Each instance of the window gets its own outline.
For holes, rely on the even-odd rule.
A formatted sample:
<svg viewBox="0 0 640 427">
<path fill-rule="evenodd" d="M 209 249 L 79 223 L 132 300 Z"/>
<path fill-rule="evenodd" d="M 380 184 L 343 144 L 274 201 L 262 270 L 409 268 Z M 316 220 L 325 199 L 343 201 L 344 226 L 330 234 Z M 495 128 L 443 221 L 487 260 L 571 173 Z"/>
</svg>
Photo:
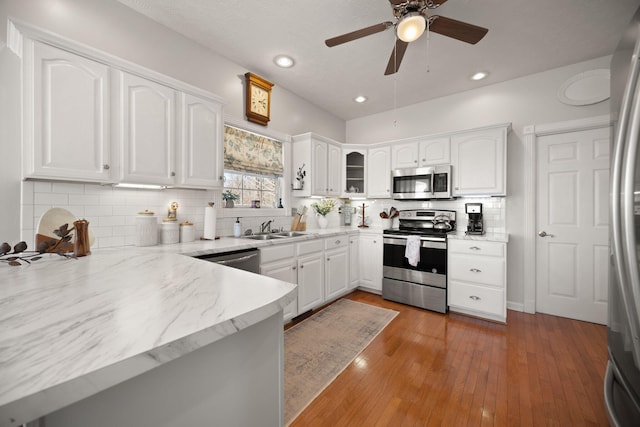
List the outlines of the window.
<svg viewBox="0 0 640 427">
<path fill-rule="evenodd" d="M 238 204 L 242 206 L 251 207 L 253 201 L 260 200 L 260 207 L 275 208 L 280 206 L 283 170 L 283 156 L 282 143 L 276 140 L 227 125 L 225 125 L 224 150 L 225 190 L 229 190 L 239 196 Z"/>
</svg>

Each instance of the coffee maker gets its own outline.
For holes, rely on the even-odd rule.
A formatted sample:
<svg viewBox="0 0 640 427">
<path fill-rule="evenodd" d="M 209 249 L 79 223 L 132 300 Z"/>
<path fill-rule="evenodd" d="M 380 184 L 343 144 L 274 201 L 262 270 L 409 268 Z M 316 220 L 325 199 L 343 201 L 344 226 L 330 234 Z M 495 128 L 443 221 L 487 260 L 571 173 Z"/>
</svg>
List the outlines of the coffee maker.
<svg viewBox="0 0 640 427">
<path fill-rule="evenodd" d="M 482 203 L 465 203 L 465 212 L 468 216 L 468 221 L 466 234 L 471 235 L 480 235 L 484 234 L 482 208 Z"/>
</svg>

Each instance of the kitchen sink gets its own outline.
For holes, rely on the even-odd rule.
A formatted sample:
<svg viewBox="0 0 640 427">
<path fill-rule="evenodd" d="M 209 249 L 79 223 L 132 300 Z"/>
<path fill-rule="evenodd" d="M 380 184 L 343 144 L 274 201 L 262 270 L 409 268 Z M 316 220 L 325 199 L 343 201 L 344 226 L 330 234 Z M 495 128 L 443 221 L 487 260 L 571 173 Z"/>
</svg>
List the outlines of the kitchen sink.
<svg viewBox="0 0 640 427">
<path fill-rule="evenodd" d="M 280 239 L 286 236 L 280 235 L 273 233 L 269 233 L 271 234 L 260 234 L 243 236 L 243 238 L 247 239 L 258 240 L 265 240 Z"/>
<path fill-rule="evenodd" d="M 294 231 L 285 231 L 287 232 L 282 232 L 274 233 L 277 235 L 283 237 L 292 237 L 303 236 L 307 234 L 305 233 Z"/>
</svg>

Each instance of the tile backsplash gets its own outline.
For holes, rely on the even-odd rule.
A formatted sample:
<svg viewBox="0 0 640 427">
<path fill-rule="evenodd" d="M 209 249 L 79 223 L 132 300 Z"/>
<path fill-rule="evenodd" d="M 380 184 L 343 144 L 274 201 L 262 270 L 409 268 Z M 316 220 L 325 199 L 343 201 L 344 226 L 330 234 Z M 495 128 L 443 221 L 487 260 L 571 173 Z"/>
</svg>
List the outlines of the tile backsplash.
<svg viewBox="0 0 640 427">
<path fill-rule="evenodd" d="M 146 210 L 154 211 L 160 222 L 167 214 L 171 202 L 178 202 L 177 222 L 189 221 L 194 224 L 196 240 L 203 235 L 205 208 L 211 200 L 221 207 L 220 191 L 176 189 L 154 190 L 119 188 L 106 185 L 43 181 L 22 181 L 22 223 L 21 238 L 34 248 L 35 235 L 40 217 L 49 209 L 55 207 L 67 209 L 75 216 L 89 221 L 89 228 L 96 238 L 93 248 L 133 245 L 135 240 L 135 218 L 138 212 Z M 428 209 L 448 209 L 457 211 L 457 229 L 466 230 L 467 216 L 464 212 L 464 203 L 479 202 L 483 204 L 484 224 L 487 232 L 506 233 L 506 198 L 492 198 L 466 198 L 442 201 L 399 201 L 386 199 L 352 200 L 351 205 L 356 211 L 352 218 L 353 228 L 361 223 L 361 206 L 365 205 L 366 224 L 373 228 L 383 227 L 380 212 L 393 206 L 400 210 L 421 208 Z M 261 222 L 273 219 L 273 228 L 289 230 L 292 216 L 259 216 L 260 212 L 252 212 L 251 216 L 243 216 L 239 209 L 243 232 L 250 228 L 255 232 L 259 231 Z M 226 210 L 225 215 L 217 214 L 216 236 L 232 236 L 235 219 L 235 210 L 231 216 Z M 293 207 L 300 208 L 304 205 L 309 206 L 307 230 L 318 229 L 317 220 L 310 207 L 315 199 L 292 199 Z M 327 215 L 330 228 L 343 225 L 342 217 L 336 209 Z M 338 206 L 342 206 L 346 200 L 340 199 Z"/>
<path fill-rule="evenodd" d="M 22 186 L 22 223 L 21 238 L 27 242 L 30 247 L 35 247 L 34 240 L 40 217 L 48 210 L 54 207 L 63 208 L 71 212 L 75 217 L 87 219 L 89 223 L 89 229 L 97 239 L 92 247 L 100 248 L 133 245 L 135 240 L 135 218 L 138 212 L 148 210 L 155 212 L 159 221 L 167 215 L 170 203 L 178 202 L 177 218 L 178 222 L 189 221 L 194 224 L 196 240 L 203 235 L 205 207 L 213 200 L 216 207 L 222 204 L 220 191 L 176 189 L 155 190 L 119 188 L 108 185 L 43 181 L 23 181 Z M 289 229 L 292 217 L 251 216 L 241 218 L 243 232 L 249 228 L 255 231 L 259 230 L 261 223 L 269 218 L 274 220 L 273 227 Z M 235 218 L 218 216 L 216 223 L 216 236 L 229 236 L 233 234 L 233 225 Z"/>
</svg>

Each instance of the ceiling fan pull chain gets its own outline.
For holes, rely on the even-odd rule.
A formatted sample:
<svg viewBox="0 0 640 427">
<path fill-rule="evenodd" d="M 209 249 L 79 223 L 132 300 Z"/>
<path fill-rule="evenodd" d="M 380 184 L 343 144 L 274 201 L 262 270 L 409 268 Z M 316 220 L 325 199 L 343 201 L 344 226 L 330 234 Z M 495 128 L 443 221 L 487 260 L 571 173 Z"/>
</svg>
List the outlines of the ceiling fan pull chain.
<svg viewBox="0 0 640 427">
<path fill-rule="evenodd" d="M 430 55 L 429 57 L 430 49 L 430 20 L 431 19 L 427 18 L 426 35 L 427 52 L 426 57 L 426 72 L 429 73 L 430 71 Z"/>
</svg>

